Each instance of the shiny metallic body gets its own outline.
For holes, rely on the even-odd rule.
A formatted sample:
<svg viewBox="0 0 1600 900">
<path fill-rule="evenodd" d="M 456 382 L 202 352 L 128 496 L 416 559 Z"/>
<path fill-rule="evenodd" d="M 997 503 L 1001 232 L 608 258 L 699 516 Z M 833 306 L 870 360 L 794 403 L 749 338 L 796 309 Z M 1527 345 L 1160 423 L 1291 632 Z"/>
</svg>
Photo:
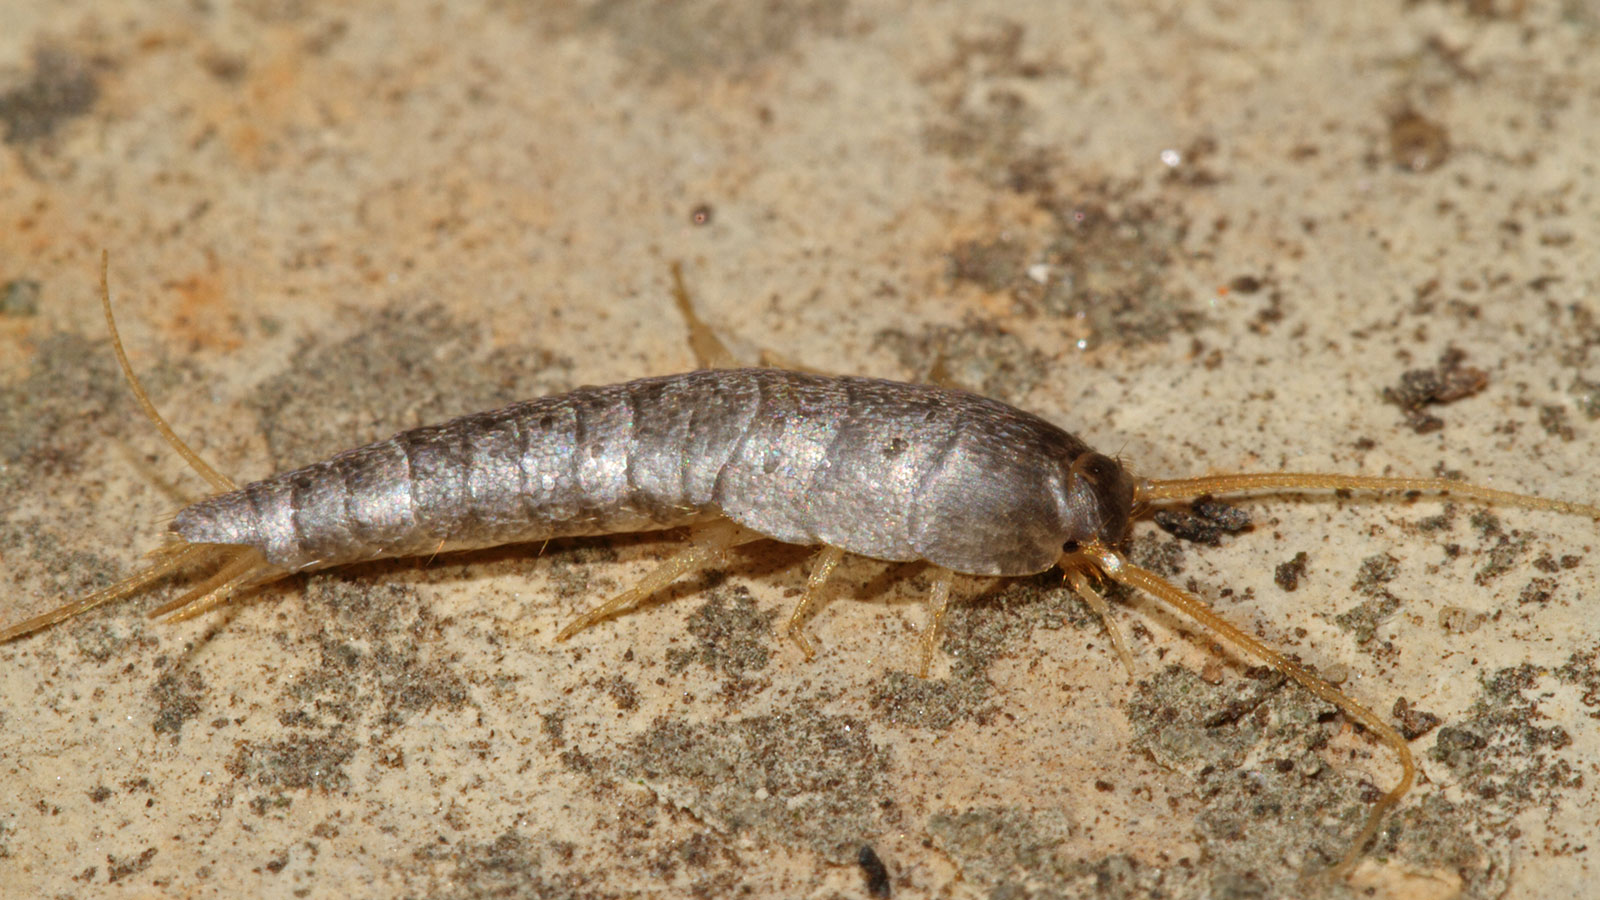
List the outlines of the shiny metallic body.
<svg viewBox="0 0 1600 900">
<path fill-rule="evenodd" d="M 573 391 L 412 430 L 196 503 L 177 514 L 172 531 L 186 542 L 254 546 L 278 573 L 391 557 L 572 536 L 660 529 L 724 518 L 783 543 L 823 545 L 886 561 L 925 560 L 960 573 L 1021 576 L 1055 565 L 1065 543 L 1121 540 L 1132 508 L 1133 481 L 1120 466 L 1044 420 L 993 400 L 956 390 L 858 377 L 824 377 L 770 368 L 701 371 Z"/>
</svg>

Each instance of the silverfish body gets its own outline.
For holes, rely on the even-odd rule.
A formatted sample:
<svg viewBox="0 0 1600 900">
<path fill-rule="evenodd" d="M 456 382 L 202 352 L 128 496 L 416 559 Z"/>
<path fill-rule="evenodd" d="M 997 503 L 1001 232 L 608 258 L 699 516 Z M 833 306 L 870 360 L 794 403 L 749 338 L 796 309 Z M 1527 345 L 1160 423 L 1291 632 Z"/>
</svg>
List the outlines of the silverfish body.
<svg viewBox="0 0 1600 900">
<path fill-rule="evenodd" d="M 683 549 L 629 589 L 578 617 L 555 636 L 559 641 L 640 601 L 732 547 L 760 537 L 821 547 L 785 630 L 808 658 L 814 651 L 802 628 L 817 593 L 844 554 L 933 564 L 920 672 L 926 676 L 949 607 L 954 574 L 1024 576 L 1058 565 L 1072 590 L 1101 616 L 1112 644 L 1132 674 L 1133 659 L 1097 585 L 1108 580 L 1144 592 L 1338 708 L 1392 749 L 1402 771 L 1394 786 L 1377 798 L 1335 872 L 1348 873 L 1413 783 L 1417 771 L 1408 742 L 1385 718 L 1212 610 L 1202 599 L 1128 560 L 1122 551 L 1133 517 L 1150 505 L 1206 495 L 1288 491 L 1421 492 L 1600 519 L 1600 506 L 1541 498 L 1443 479 L 1285 472 L 1220 474 L 1176 479 L 1135 479 L 1121 464 L 1036 416 L 964 391 L 856 377 L 826 377 L 774 369 L 719 369 L 582 389 L 417 429 L 239 488 L 200 459 L 161 419 L 131 370 L 112 321 L 105 255 L 101 259 L 101 299 L 120 366 L 149 420 L 217 493 L 180 511 L 171 527 L 174 539 L 151 554 L 152 563 L 114 584 L 0 629 L 0 644 L 34 633 L 186 571 L 201 580 L 151 614 L 188 619 L 288 573 L 361 561 L 553 538 L 695 525 Z M 675 295 L 695 334 L 709 334 L 697 320 L 674 265 Z"/>
<path fill-rule="evenodd" d="M 367 560 L 561 537 L 662 529 L 724 517 L 762 536 L 793 544 L 824 545 L 883 561 L 924 560 L 960 573 L 1023 576 L 1054 566 L 1065 543 L 1120 538 L 1126 531 L 1135 482 L 1122 467 L 1046 421 L 1002 403 L 962 391 L 859 377 L 827 377 L 773 369 L 705 370 L 572 391 L 408 431 L 195 503 L 177 514 L 171 531 L 186 543 L 254 546 L 273 568 L 284 573 Z"/>
</svg>

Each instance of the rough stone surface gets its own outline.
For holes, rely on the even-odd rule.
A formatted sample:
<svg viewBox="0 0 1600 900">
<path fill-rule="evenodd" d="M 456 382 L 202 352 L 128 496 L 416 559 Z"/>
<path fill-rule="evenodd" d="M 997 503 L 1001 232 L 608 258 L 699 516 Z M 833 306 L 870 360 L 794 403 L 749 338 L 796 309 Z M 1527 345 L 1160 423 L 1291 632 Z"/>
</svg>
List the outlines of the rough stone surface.
<svg viewBox="0 0 1600 900">
<path fill-rule="evenodd" d="M 205 458 L 240 481 L 439 418 L 535 393 L 692 367 L 668 266 L 682 260 L 697 312 L 737 349 L 826 371 L 961 381 L 1051 418 L 1153 477 L 1258 469 L 1455 475 L 1501 488 L 1600 500 L 1600 176 L 1600 13 L 1575 1 L 1282 4 L 1018 1 L 981 16 L 956 3 L 800 2 L 314 4 L 11 0 L 0 41 L 0 621 L 10 622 L 127 575 L 160 540 L 165 518 L 204 488 L 141 417 L 116 373 L 95 296 L 102 247 L 129 353 L 158 405 Z M 1093 616 L 1051 577 L 969 583 L 929 682 L 914 678 L 926 571 L 849 559 L 810 624 L 815 660 L 774 634 L 804 585 L 805 549 L 755 545 L 639 610 L 556 645 L 560 625 L 670 554 L 677 536 L 622 536 L 355 567 L 283 582 L 199 620 L 168 626 L 144 618 L 173 585 L 0 648 L 0 892 L 22 896 L 413 897 L 864 896 L 860 847 L 871 846 L 894 897 L 1570 897 L 1590 890 L 1600 858 L 1600 627 L 1596 523 L 1570 517 L 1421 500 L 1276 497 L 1236 501 L 1254 526 L 1210 548 L 1139 525 L 1133 554 L 1377 709 L 1425 710 L 1439 725 L 1413 731 L 1424 778 L 1349 882 L 1319 880 L 1398 769 L 1388 753 L 1303 692 L 1232 657 L 1148 600 L 1110 594 L 1139 666 L 1130 681 Z M 1412 397 L 1422 429 L 1384 398 L 1455 358 L 1471 385 Z"/>
</svg>

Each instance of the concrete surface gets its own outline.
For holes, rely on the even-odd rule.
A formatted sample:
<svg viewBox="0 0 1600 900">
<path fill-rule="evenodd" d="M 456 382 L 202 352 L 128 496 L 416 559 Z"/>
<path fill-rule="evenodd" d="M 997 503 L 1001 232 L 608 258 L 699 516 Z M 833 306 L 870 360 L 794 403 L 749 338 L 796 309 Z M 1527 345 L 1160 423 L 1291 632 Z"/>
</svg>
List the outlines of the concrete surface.
<svg viewBox="0 0 1600 900">
<path fill-rule="evenodd" d="M 1018 2 L 979 16 L 962 4 L 526 3 L 103 3 L 21 0 L 0 17 L 0 621 L 13 621 L 127 574 L 160 542 L 165 517 L 204 490 L 137 412 L 115 370 L 95 300 L 98 251 L 107 247 L 123 335 L 157 403 L 206 458 L 243 481 L 421 423 L 547 391 L 690 368 L 684 325 L 668 296 L 668 262 L 682 259 L 701 314 L 748 354 L 768 348 L 815 369 L 911 378 L 933 371 L 1045 415 L 1153 475 L 1282 469 L 1435 474 L 1571 499 L 1600 499 L 1600 257 L 1600 11 L 1582 0 L 1315 4 Z M 1130 683 L 1093 618 L 1051 576 L 967 587 L 931 680 L 912 678 L 926 572 L 854 559 L 810 627 L 821 651 L 812 663 L 770 632 L 803 587 L 805 549 L 762 545 L 651 606 L 554 646 L 559 625 L 672 551 L 674 535 L 571 541 L 295 577 L 202 620 L 167 626 L 143 617 L 172 586 L 0 648 L 0 892 L 8 896 L 581 897 L 631 896 L 942 897 L 1570 897 L 1588 889 L 1600 858 L 1600 686 L 1596 524 L 1572 517 L 1438 503 L 1266 497 L 1243 503 L 1256 527 L 1208 548 L 1141 524 L 1133 554 L 1210 598 L 1227 617 L 1328 674 L 1387 716 L 1403 696 L 1424 778 L 1350 882 L 1319 879 L 1396 765 L 1329 709 L 1242 666 L 1148 601 L 1119 598 L 1140 671 Z"/>
</svg>

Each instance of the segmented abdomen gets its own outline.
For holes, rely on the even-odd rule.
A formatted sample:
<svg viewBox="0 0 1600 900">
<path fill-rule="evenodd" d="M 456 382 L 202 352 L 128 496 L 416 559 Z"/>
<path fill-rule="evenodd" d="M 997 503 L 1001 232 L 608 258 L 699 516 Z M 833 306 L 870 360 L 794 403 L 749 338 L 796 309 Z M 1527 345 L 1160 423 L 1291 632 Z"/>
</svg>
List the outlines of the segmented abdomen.
<svg viewBox="0 0 1600 900">
<path fill-rule="evenodd" d="M 706 371 L 586 388 L 413 430 L 194 504 L 177 515 L 172 530 L 185 541 L 255 545 L 273 565 L 292 571 L 372 559 L 568 536 L 659 529 L 722 515 L 774 539 L 794 543 L 826 543 L 879 559 L 931 558 L 924 543 L 940 534 L 930 479 L 962 461 L 975 446 L 1011 441 L 1023 457 L 1037 456 L 1052 469 L 1087 449 L 1068 434 L 1012 407 L 962 392 L 862 378 L 833 378 L 769 369 Z M 1034 493 L 1017 503 L 1047 503 L 1037 486 L 1012 481 L 991 490 Z"/>
</svg>

